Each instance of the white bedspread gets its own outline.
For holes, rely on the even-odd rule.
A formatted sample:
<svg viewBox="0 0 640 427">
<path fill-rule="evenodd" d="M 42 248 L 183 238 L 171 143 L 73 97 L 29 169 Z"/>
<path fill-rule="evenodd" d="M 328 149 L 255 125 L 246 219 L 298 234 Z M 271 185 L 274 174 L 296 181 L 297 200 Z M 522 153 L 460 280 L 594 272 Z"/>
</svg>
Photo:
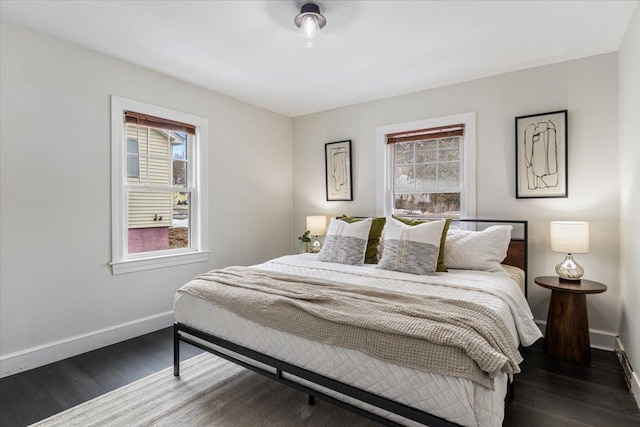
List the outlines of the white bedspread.
<svg viewBox="0 0 640 427">
<path fill-rule="evenodd" d="M 501 426 L 504 413 L 504 399 L 507 383 L 505 375 L 496 379 L 494 392 L 467 380 L 428 373 L 383 362 L 358 351 L 329 346 L 267 328 L 242 318 L 215 305 L 182 292 L 176 296 L 174 311 L 176 320 L 181 323 L 341 381 L 417 408 L 465 426 Z M 421 276 L 377 269 L 372 266 L 351 266 L 317 261 L 317 254 L 302 254 L 278 258 L 254 267 L 262 269 L 321 278 L 376 288 L 395 289 L 410 293 L 427 294 L 472 301 L 487 306 L 502 316 L 510 328 L 514 340 L 528 346 L 541 337 L 540 331 L 533 321 L 533 316 L 519 287 L 508 274 L 458 270 L 426 276 Z M 417 425 L 397 416 L 337 394 L 317 386 L 312 386 L 326 393 L 407 425 Z"/>
</svg>

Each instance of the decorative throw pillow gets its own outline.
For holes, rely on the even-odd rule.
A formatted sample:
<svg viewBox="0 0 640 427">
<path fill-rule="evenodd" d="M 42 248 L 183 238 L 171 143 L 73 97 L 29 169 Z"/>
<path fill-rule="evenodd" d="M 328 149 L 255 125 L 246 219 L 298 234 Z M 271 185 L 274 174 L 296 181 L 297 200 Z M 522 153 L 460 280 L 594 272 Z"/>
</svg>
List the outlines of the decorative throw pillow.
<svg viewBox="0 0 640 427">
<path fill-rule="evenodd" d="M 447 272 L 447 268 L 444 262 L 444 251 L 447 234 L 449 228 L 451 223 L 451 219 L 446 219 L 440 242 L 439 249 L 438 261 L 436 271 L 439 272 Z M 423 220 L 399 217 L 392 214 L 392 218 L 393 218 L 407 225 L 412 226 L 430 222 L 434 220 Z"/>
<path fill-rule="evenodd" d="M 372 224 L 369 233 L 364 262 L 366 264 L 377 264 L 381 236 L 386 221 L 386 217 L 377 217 L 372 219 Z M 364 218 L 356 218 L 345 215 L 342 215 L 341 219 L 348 223 L 352 223 L 362 221 Z"/>
<path fill-rule="evenodd" d="M 478 270 L 493 272 L 504 272 L 501 262 L 506 258 L 508 248 L 511 238 L 511 232 L 513 227 L 509 225 L 494 225 L 482 231 L 470 231 L 455 229 L 449 230 L 445 246 L 444 263 L 449 268 L 455 269 Z"/>
<path fill-rule="evenodd" d="M 359 265 L 363 264 L 368 237 L 372 222 L 372 218 L 368 218 L 351 224 L 339 219 L 332 218 L 327 231 L 322 249 L 320 250 L 319 257 L 320 261 L 355 265 Z"/>
<path fill-rule="evenodd" d="M 384 250 L 377 268 L 423 275 L 429 274 L 436 271 L 440 243 L 443 230 L 446 220 L 437 220 L 413 226 L 408 226 L 393 218 L 388 218 L 382 235 Z"/>
</svg>

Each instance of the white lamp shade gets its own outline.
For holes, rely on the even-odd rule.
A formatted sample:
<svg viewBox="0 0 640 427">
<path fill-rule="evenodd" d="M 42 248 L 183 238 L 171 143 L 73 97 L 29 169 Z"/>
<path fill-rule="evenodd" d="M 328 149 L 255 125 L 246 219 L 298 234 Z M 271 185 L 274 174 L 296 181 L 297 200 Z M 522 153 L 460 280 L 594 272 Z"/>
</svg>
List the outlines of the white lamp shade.
<svg viewBox="0 0 640 427">
<path fill-rule="evenodd" d="M 567 221 L 555 221 L 551 223 L 550 231 L 551 243 L 551 250 L 555 252 L 566 253 L 589 253 L 589 222 Z"/>
<path fill-rule="evenodd" d="M 326 216 L 306 216 L 306 227 L 308 231 L 309 229 L 310 234 L 315 236 L 324 235 L 326 232 L 326 228 L 327 224 L 326 221 Z"/>
</svg>

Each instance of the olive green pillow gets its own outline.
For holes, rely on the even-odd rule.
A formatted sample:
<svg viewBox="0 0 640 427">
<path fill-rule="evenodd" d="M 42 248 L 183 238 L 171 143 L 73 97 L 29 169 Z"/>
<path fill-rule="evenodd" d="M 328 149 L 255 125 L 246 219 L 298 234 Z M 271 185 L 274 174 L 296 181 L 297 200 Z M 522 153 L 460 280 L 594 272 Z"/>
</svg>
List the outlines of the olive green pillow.
<svg viewBox="0 0 640 427">
<path fill-rule="evenodd" d="M 437 261 L 437 265 L 436 272 L 446 272 L 448 271 L 444 263 L 444 249 L 446 240 L 447 232 L 451 223 L 451 219 L 446 219 L 442 235 L 440 241 L 440 245 L 438 257 Z M 392 215 L 392 219 L 393 218 L 407 225 L 412 226 L 424 223 L 432 222 L 432 220 L 421 220 L 409 218 L 404 218 Z"/>
<path fill-rule="evenodd" d="M 368 238 L 364 263 L 367 264 L 377 264 L 378 260 L 378 254 L 382 232 L 386 221 L 386 217 L 378 217 L 373 219 Z M 342 215 L 341 219 L 346 222 L 351 223 L 363 220 L 365 218 L 356 218 L 345 215 Z"/>
</svg>

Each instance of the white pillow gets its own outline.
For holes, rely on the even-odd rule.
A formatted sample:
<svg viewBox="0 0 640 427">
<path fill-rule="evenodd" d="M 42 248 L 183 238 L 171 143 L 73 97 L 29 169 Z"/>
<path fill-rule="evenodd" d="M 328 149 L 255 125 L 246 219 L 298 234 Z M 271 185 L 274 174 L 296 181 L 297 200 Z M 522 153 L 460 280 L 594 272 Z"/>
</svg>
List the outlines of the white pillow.
<svg viewBox="0 0 640 427">
<path fill-rule="evenodd" d="M 327 231 L 322 249 L 320 250 L 319 257 L 319 261 L 356 265 L 360 265 L 364 263 L 364 258 L 368 240 L 369 233 L 373 219 L 369 218 L 353 223 L 348 223 L 339 219 L 332 218 Z"/>
<path fill-rule="evenodd" d="M 430 274 L 436 271 L 441 237 L 446 220 L 439 220 L 412 226 L 406 225 L 390 216 L 386 221 L 382 236 L 382 243 L 384 250 L 376 268 L 398 271 L 422 275 Z"/>
<path fill-rule="evenodd" d="M 478 270 L 493 272 L 505 272 L 504 268 L 501 266 L 501 262 L 506 258 L 508 248 L 511 238 L 511 232 L 513 227 L 509 225 L 495 225 L 479 232 L 454 229 L 450 229 L 447 234 L 444 251 L 444 263 L 447 268 L 455 269 Z"/>
</svg>

